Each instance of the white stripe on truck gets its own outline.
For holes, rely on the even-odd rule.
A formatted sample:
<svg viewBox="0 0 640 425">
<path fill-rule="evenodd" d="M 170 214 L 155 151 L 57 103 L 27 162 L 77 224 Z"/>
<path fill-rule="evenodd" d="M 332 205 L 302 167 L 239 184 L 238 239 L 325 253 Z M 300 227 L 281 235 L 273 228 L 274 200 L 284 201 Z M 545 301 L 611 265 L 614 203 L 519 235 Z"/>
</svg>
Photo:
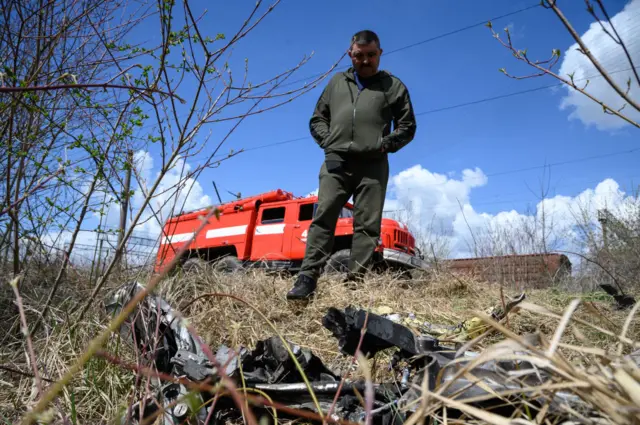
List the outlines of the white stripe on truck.
<svg viewBox="0 0 640 425">
<path fill-rule="evenodd" d="M 206 239 L 236 236 L 245 234 L 248 226 L 246 225 L 241 225 L 237 226 L 234 226 L 207 230 L 205 235 Z M 279 224 L 261 225 L 256 227 L 255 232 L 255 236 L 266 235 L 284 234 L 285 223 L 281 223 Z M 193 233 L 185 233 L 181 234 L 175 234 L 168 236 L 163 239 L 163 244 L 186 242 L 193 236 Z"/>
<path fill-rule="evenodd" d="M 214 238 L 234 236 L 241 235 L 245 233 L 248 225 L 240 225 L 238 226 L 234 226 L 222 228 L 215 229 L 211 229 L 206 232 L 206 238 Z"/>
<path fill-rule="evenodd" d="M 194 234 L 193 232 L 191 233 L 175 234 L 169 235 L 164 237 L 163 240 L 162 244 L 176 243 L 185 242 L 192 238 Z"/>
<path fill-rule="evenodd" d="M 262 225 L 256 227 L 256 231 L 255 232 L 256 236 L 261 235 L 266 235 L 283 234 L 284 232 L 285 225 L 283 222 L 282 224 L 278 224 Z"/>
</svg>

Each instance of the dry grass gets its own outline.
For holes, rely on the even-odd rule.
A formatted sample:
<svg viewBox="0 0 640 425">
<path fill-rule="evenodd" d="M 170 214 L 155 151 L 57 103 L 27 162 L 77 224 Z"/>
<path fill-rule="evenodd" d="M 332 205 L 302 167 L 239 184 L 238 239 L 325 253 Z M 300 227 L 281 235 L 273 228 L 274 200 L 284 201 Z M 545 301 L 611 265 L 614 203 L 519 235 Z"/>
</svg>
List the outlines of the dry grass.
<svg viewBox="0 0 640 425">
<path fill-rule="evenodd" d="M 500 288 L 487 284 L 457 279 L 444 275 L 410 283 L 384 275 L 370 276 L 362 287 L 354 291 L 344 288 L 338 280 L 322 278 L 316 299 L 307 305 L 287 303 L 285 295 L 293 280 L 257 272 L 228 275 L 207 272 L 166 278 L 158 287 L 159 294 L 188 317 L 213 350 L 220 344 L 254 346 L 257 341 L 275 335 L 272 326 L 287 339 L 303 347 L 310 348 L 330 367 L 339 373 L 345 373 L 352 360 L 339 354 L 336 341 L 320 322 L 329 307 L 343 308 L 350 305 L 364 308 L 385 306 L 400 314 L 414 313 L 418 319 L 434 323 L 455 324 L 500 303 Z M 609 397 L 613 411 L 628 401 L 638 403 L 628 391 L 638 385 L 639 371 L 627 368 L 617 374 L 606 372 L 602 367 L 619 360 L 616 343 L 629 313 L 613 310 L 610 297 L 592 294 L 584 296 L 571 318 L 590 323 L 601 330 L 573 321 L 560 336 L 555 356 L 562 355 L 574 369 L 571 373 L 596 374 L 613 396 Z M 131 400 L 136 377 L 117 366 L 94 357 L 56 402 L 56 410 L 80 423 L 109 423 Z M 70 305 L 83 301 L 90 289 L 75 281 L 60 296 L 50 314 L 47 327 L 34 337 L 34 347 L 41 376 L 53 379 L 60 376 L 107 322 L 100 302 L 96 302 L 86 320 L 73 334 L 68 328 L 66 312 Z M 524 334 L 539 331 L 544 340 L 552 341 L 561 319 L 546 312 L 537 311 L 532 305 L 543 306 L 561 316 L 574 296 L 557 290 L 548 289 L 527 291 L 527 305 L 509 316 L 505 331 L 512 332 L 515 339 Z M 34 380 L 0 370 L 0 423 L 15 421 L 33 402 L 36 386 Z M 2 348 L 1 363 L 26 372 L 30 371 L 23 338 L 15 334 Z M 370 362 L 373 380 L 389 379 L 388 359 L 383 352 Z M 113 338 L 106 349 L 134 363 L 134 357 L 119 346 L 117 338 Z M 640 329 L 633 320 L 626 331 L 626 337 L 634 342 L 640 340 Z M 39 297 L 28 294 L 25 304 L 32 321 Z M 504 339 L 504 335 L 494 333 L 473 349 L 477 350 Z M 244 300 L 246 304 L 227 297 L 207 296 L 185 307 L 192 300 L 207 293 L 232 294 Z M 459 408 L 454 402 L 432 394 L 431 406 L 446 405 Z M 635 414 L 618 414 L 609 418 L 636 418 Z M 495 417 L 484 417 L 485 422 L 500 423 Z M 584 353 L 574 347 L 587 347 L 593 353 Z M 603 400 L 601 388 L 592 392 Z M 431 407 L 420 414 L 435 414 Z M 630 346 L 624 345 L 623 354 L 630 352 Z M 251 306 L 266 316 L 268 323 Z M 505 295 L 517 295 L 505 289 Z"/>
<path fill-rule="evenodd" d="M 186 305 L 189 301 L 205 293 L 218 293 L 233 294 L 259 309 L 285 338 L 301 346 L 311 348 L 326 362 L 334 367 L 351 359 L 342 359 L 333 336 L 321 325 L 321 320 L 329 307 L 343 308 L 349 305 L 365 308 L 390 307 L 393 312 L 405 315 L 412 313 L 421 321 L 445 324 L 456 324 L 501 303 L 500 287 L 469 280 L 454 279 L 444 274 L 428 280 L 407 282 L 389 275 L 370 276 L 364 285 L 355 291 L 347 289 L 337 280 L 320 279 L 317 298 L 307 305 L 293 305 L 285 300 L 285 294 L 292 282 L 291 278 L 267 277 L 260 272 L 233 277 L 208 273 L 186 277 L 179 276 L 164 282 L 159 291 L 173 305 L 179 307 Z M 252 346 L 259 340 L 273 335 L 273 330 L 248 306 L 232 299 L 213 296 L 201 299 L 182 312 L 192 319 L 195 326 L 208 343 L 215 347 L 218 343 Z M 581 297 L 585 300 L 577 310 L 575 316 L 603 328 L 617 332 L 629 313 L 615 310 L 609 297 L 592 294 Z M 557 320 L 522 310 L 510 317 L 508 327 L 518 334 L 539 332 L 550 337 L 556 329 Z M 550 289 L 527 291 L 527 300 L 557 312 L 562 313 L 574 295 Z M 615 338 L 609 337 L 586 326 L 577 326 L 594 345 L 601 348 L 615 342 Z M 575 335 L 567 334 L 562 341 L 567 344 L 575 344 L 579 341 Z M 635 340 L 640 336 L 640 327 L 632 326 L 629 337 Z M 492 343 L 500 339 L 498 334 L 485 342 Z M 505 295 L 517 295 L 515 291 L 504 290 Z M 576 357 L 575 353 L 566 351 L 566 355 Z"/>
</svg>

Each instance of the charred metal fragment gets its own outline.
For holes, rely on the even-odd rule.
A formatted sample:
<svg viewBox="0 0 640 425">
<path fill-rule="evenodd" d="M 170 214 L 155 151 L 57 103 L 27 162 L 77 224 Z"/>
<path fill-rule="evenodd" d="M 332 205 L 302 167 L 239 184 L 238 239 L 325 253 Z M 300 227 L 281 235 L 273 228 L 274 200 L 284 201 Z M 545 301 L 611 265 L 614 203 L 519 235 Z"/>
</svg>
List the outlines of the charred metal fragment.
<svg viewBox="0 0 640 425">
<path fill-rule="evenodd" d="M 415 336 L 408 328 L 376 314 L 369 312 L 367 318 L 367 311 L 347 307 L 344 312 L 332 307 L 327 312 L 322 321 L 324 327 L 331 331 L 338 340 L 339 348 L 343 354 L 354 356 L 359 343 L 361 334 L 366 322 L 366 330 L 360 350 L 366 356 L 373 356 L 379 352 L 396 346 L 407 356 L 418 354 L 418 350 Z"/>
<path fill-rule="evenodd" d="M 373 383 L 374 392 L 371 425 L 399 425 L 420 406 L 422 385 L 426 377 L 427 389 L 483 409 L 512 408 L 499 393 L 509 391 L 517 398 L 552 381 L 552 374 L 538 365 L 512 359 L 525 351 L 506 350 L 504 359 L 494 355 L 477 358 L 484 353 L 458 352 L 442 346 L 436 337 L 427 335 L 382 316 L 348 306 L 344 311 L 331 307 L 321 322 L 337 338 L 340 351 L 344 354 L 354 356 L 362 335 L 361 352 L 370 357 L 384 350 L 393 349 L 391 369 L 402 367 L 402 380 L 385 383 Z M 202 349 L 203 340 L 189 331 L 177 312 L 159 296 L 148 295 L 137 307 L 121 329 L 122 333 L 135 341 L 139 349 L 154 361 L 160 371 L 196 382 L 219 379 L 217 367 L 222 367 L 238 387 L 256 390 L 278 403 L 296 409 L 316 412 L 316 405 L 291 355 L 295 357 L 307 379 L 324 413 L 332 406 L 340 385 L 340 377 L 332 371 L 312 352 L 275 336 L 258 342 L 253 351 L 242 348 L 237 352 L 222 344 L 215 352 L 215 363 L 209 360 Z M 242 420 L 242 413 L 228 395 L 219 396 L 213 404 L 214 395 L 204 391 L 191 393 L 183 383 L 152 382 L 154 397 L 134 404 L 125 423 L 132 424 L 138 423 L 163 409 L 162 417 L 153 423 L 161 425 L 183 423 L 186 419 L 197 425 L 219 424 Z M 365 382 L 345 380 L 332 417 L 357 422 L 365 422 L 365 410 L 360 400 L 365 391 Z M 588 409 L 582 400 L 571 392 L 558 391 L 549 397 L 534 392 L 526 397 L 533 415 L 540 405 L 566 419 L 566 406 L 578 413 Z M 119 289 L 107 304 L 107 310 L 112 314 L 118 313 L 143 286 L 133 283 Z M 251 406 L 259 418 L 269 418 L 271 408 L 263 406 Z M 640 353 L 629 354 L 629 361 L 640 362 Z M 278 419 L 297 419 L 279 411 Z M 458 373 L 473 362 L 473 368 L 464 374 Z M 454 419 L 456 411 L 448 408 L 447 414 Z"/>
<path fill-rule="evenodd" d="M 636 302 L 635 298 L 622 292 L 618 290 L 610 284 L 600 284 L 600 286 L 606 293 L 614 298 L 616 309 L 621 310 L 628 309 L 634 306 Z"/>
<path fill-rule="evenodd" d="M 276 336 L 258 342 L 255 349 L 242 358 L 242 372 L 247 380 L 257 383 L 291 383 L 304 381 L 282 340 Z M 334 382 L 340 378 L 325 366 L 319 358 L 310 351 L 293 344 L 289 343 L 289 347 L 308 379 L 315 381 Z"/>
<path fill-rule="evenodd" d="M 136 343 L 137 349 L 151 358 L 158 370 L 164 373 L 171 373 L 173 366 L 171 360 L 179 350 L 196 354 L 198 357 L 205 358 L 202 348 L 203 340 L 191 333 L 183 323 L 176 312 L 165 300 L 158 296 L 147 295 L 138 305 L 134 311 L 125 321 L 120 328 L 120 335 L 129 340 Z M 143 290 L 143 286 L 139 283 L 134 281 L 119 288 L 105 303 L 107 313 L 113 316 L 117 315 L 137 293 Z"/>
<path fill-rule="evenodd" d="M 215 375 L 216 371 L 210 361 L 206 357 L 197 355 L 185 350 L 178 350 L 174 357 L 171 358 L 171 363 L 175 365 L 177 374 L 185 376 L 191 380 L 198 382 L 204 380 L 208 377 Z"/>
</svg>

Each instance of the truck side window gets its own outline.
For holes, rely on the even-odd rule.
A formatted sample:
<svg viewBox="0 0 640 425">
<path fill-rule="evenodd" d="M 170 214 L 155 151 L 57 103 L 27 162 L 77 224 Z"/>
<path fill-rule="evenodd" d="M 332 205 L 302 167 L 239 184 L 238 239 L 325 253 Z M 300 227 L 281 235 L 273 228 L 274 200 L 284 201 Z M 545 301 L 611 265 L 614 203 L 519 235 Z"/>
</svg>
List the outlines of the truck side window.
<svg viewBox="0 0 640 425">
<path fill-rule="evenodd" d="M 315 210 L 315 204 L 311 203 L 306 203 L 308 204 L 304 204 L 300 205 L 299 213 L 299 217 L 298 220 L 301 221 L 305 221 L 312 220 Z"/>
<path fill-rule="evenodd" d="M 277 207 L 273 208 L 265 209 L 263 211 L 261 223 L 264 224 L 284 222 L 285 214 L 285 207 Z"/>
<path fill-rule="evenodd" d="M 353 216 L 353 212 L 352 210 L 345 207 L 346 208 L 342 208 L 339 218 L 352 218 Z"/>
</svg>

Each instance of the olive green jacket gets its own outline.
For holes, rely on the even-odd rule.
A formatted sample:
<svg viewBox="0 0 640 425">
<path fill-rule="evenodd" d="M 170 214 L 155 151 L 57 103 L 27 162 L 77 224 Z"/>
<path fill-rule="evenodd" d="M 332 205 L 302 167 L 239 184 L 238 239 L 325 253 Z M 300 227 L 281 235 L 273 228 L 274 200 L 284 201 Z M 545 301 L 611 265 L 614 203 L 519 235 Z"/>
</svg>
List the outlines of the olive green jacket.
<svg viewBox="0 0 640 425">
<path fill-rule="evenodd" d="M 368 86 L 360 91 L 356 82 L 353 68 L 333 76 L 319 98 L 309 124 L 311 133 L 318 145 L 324 150 L 327 157 L 339 158 L 345 156 L 377 157 L 396 152 L 413 140 L 417 126 L 413 108 L 408 90 L 401 80 L 385 71 L 381 71 L 368 79 Z M 393 122 L 393 131 L 390 130 Z"/>
</svg>

